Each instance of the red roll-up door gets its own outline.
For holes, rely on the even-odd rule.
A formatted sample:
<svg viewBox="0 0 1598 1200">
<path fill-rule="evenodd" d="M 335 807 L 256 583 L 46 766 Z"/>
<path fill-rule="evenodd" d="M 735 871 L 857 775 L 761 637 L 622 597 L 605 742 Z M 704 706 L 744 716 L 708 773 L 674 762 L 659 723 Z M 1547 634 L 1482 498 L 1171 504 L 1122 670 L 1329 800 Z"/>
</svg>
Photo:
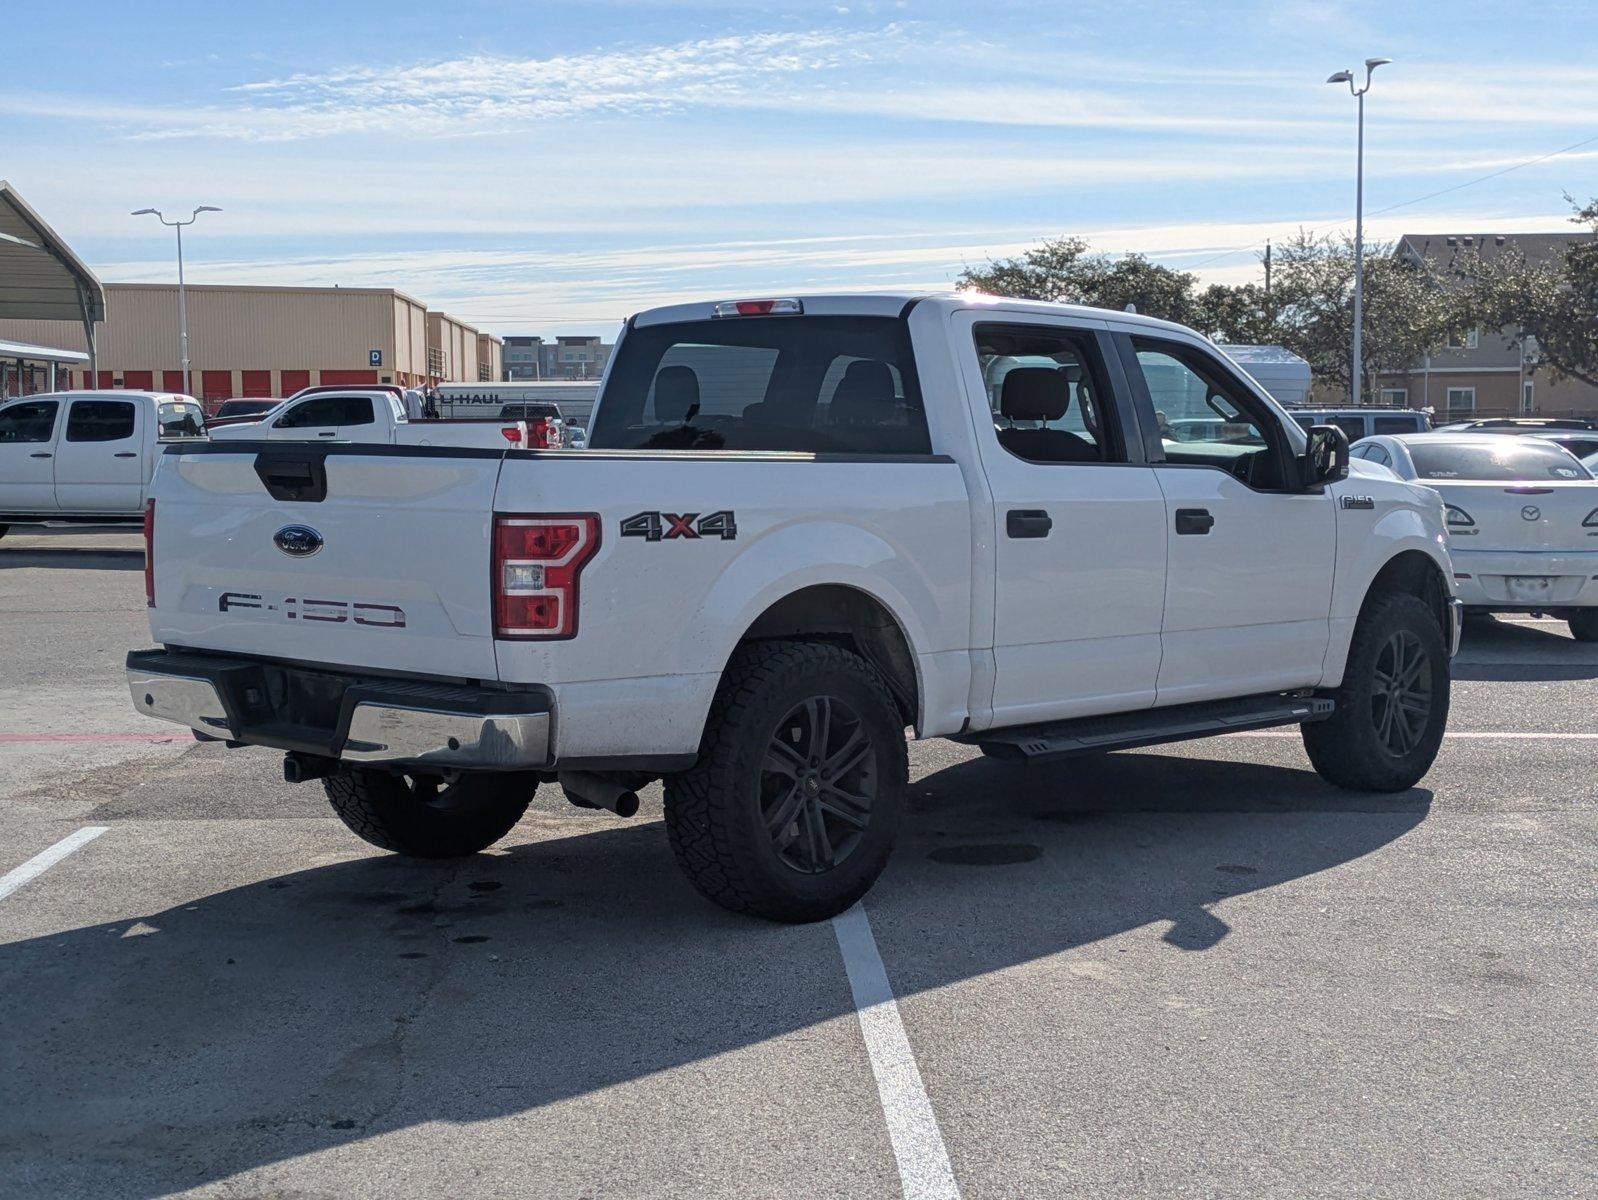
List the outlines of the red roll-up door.
<svg viewBox="0 0 1598 1200">
<path fill-rule="evenodd" d="M 232 371 L 216 371 L 208 370 L 201 372 L 202 390 L 202 398 L 208 401 L 226 399 L 232 397 Z"/>
<path fill-rule="evenodd" d="M 153 390 L 153 371 L 141 371 L 129 370 L 123 372 L 123 386 L 128 390 L 148 391 Z"/>
<path fill-rule="evenodd" d="M 280 372 L 281 386 L 280 395 L 286 398 L 305 388 L 310 386 L 310 370 L 284 370 Z"/>
<path fill-rule="evenodd" d="M 271 384 L 271 372 L 267 370 L 244 370 L 242 374 L 242 396 L 251 398 L 272 397 Z"/>
<path fill-rule="evenodd" d="M 108 390 L 114 387 L 114 373 L 110 371 L 100 371 L 98 374 L 98 381 L 97 388 L 101 390 Z"/>
<path fill-rule="evenodd" d="M 333 385 L 352 386 L 378 383 L 378 372 L 361 370 L 321 370 L 320 375 L 320 382 L 325 385 Z"/>
<path fill-rule="evenodd" d="M 179 394 L 187 394 L 182 370 L 165 370 L 162 375 L 163 380 L 162 387 L 164 391 Z"/>
</svg>

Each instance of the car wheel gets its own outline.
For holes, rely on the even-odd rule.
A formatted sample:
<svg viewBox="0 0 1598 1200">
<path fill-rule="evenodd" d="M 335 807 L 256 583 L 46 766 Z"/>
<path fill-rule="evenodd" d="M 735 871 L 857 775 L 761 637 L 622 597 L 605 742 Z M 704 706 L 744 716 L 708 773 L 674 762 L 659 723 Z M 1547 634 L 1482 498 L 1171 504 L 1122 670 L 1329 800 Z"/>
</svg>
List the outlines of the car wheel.
<svg viewBox="0 0 1598 1200">
<path fill-rule="evenodd" d="M 1343 684 L 1332 693 L 1337 705 L 1332 717 L 1302 726 L 1304 746 L 1316 771 L 1333 785 L 1362 791 L 1391 792 L 1410 788 L 1428 772 L 1436 756 L 1446 727 L 1450 700 L 1450 671 L 1448 651 L 1434 611 L 1414 595 L 1392 593 L 1371 597 L 1359 619 L 1351 643 Z"/>
<path fill-rule="evenodd" d="M 333 810 L 351 831 L 375 846 L 412 857 L 445 858 L 465 856 L 480 852 L 504 837 L 521 818 L 536 791 L 536 777 L 518 773 L 467 773 L 450 776 L 412 775 L 366 768 L 346 768 L 322 781 Z"/>
<path fill-rule="evenodd" d="M 1588 608 L 1568 611 L 1566 619 L 1573 637 L 1577 640 L 1585 642 L 1598 642 L 1598 608 Z"/>
<path fill-rule="evenodd" d="M 882 675 L 860 656 L 830 644 L 759 642 L 739 648 L 725 674 L 712 707 L 697 766 L 665 781 L 665 816 L 671 843 L 680 866 L 700 893 L 729 910 L 785 922 L 819 921 L 847 909 L 866 893 L 882 871 L 895 841 L 907 780 L 904 719 Z"/>
</svg>

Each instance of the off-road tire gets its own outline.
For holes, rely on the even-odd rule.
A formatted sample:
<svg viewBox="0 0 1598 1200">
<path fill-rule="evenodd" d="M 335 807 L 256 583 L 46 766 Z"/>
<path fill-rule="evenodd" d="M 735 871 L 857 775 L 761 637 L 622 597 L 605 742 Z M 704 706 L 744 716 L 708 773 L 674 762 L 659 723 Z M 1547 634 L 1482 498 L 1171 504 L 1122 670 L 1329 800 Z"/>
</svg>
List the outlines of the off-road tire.
<svg viewBox="0 0 1598 1200">
<path fill-rule="evenodd" d="M 697 890 L 727 910 L 797 924 L 825 919 L 849 908 L 867 892 L 884 868 L 895 840 L 906 788 L 907 766 L 903 716 L 883 676 L 862 657 L 832 644 L 772 641 L 750 643 L 736 650 L 712 704 L 697 764 L 691 770 L 665 778 L 665 820 L 676 860 Z M 779 827 L 771 823 L 781 801 L 762 809 L 762 788 L 773 780 L 767 759 L 789 716 L 812 700 L 826 700 L 828 712 L 845 714 L 833 734 L 852 727 L 869 742 L 865 761 L 872 791 L 864 827 L 846 833 L 857 840 L 836 864 L 807 874 L 786 861 L 777 842 L 780 830 L 803 830 L 803 814 Z M 790 800 L 806 786 L 796 779 Z"/>
<path fill-rule="evenodd" d="M 1572 635 L 1576 640 L 1584 642 L 1598 642 L 1598 607 L 1567 611 L 1566 619 Z"/>
<path fill-rule="evenodd" d="M 1332 717 L 1302 726 L 1303 744 L 1314 767 L 1323 779 L 1339 787 L 1370 792 L 1398 792 L 1412 787 L 1429 771 L 1441 744 L 1447 721 L 1450 697 L 1450 667 L 1447 647 L 1434 610 L 1413 594 L 1384 593 L 1368 599 L 1354 631 L 1342 685 L 1331 693 L 1337 704 Z M 1392 639 L 1403 635 L 1418 645 L 1425 659 L 1422 671 L 1429 681 L 1430 705 L 1410 747 L 1398 753 L 1382 738 L 1378 728 L 1383 707 L 1393 701 L 1378 699 L 1377 666 Z"/>
<path fill-rule="evenodd" d="M 423 858 L 449 858 L 475 855 L 504 837 L 521 818 L 536 791 L 536 778 L 518 773 L 467 773 L 439 791 L 437 800 L 431 803 L 419 797 L 404 775 L 370 768 L 346 768 L 322 781 L 333 810 L 350 830 L 370 844 L 404 855 Z"/>
<path fill-rule="evenodd" d="M 0 524 L 0 539 L 3 539 L 10 527 L 8 525 Z"/>
</svg>

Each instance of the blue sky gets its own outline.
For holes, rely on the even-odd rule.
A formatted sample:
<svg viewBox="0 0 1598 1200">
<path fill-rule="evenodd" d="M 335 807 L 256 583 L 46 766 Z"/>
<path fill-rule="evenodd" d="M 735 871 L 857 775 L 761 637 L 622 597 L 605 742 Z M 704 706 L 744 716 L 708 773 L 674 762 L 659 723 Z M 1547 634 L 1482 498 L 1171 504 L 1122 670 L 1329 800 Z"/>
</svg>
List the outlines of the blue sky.
<svg viewBox="0 0 1598 1200">
<path fill-rule="evenodd" d="M 1141 3 L 922 2 L 529 4 L 503 0 L 421 5 L 344 0 L 169 4 L 66 1 L 8 11 L 0 99 L 0 169 L 107 280 L 173 278 L 169 234 L 129 210 L 219 205 L 187 239 L 191 281 L 396 286 L 497 333 L 607 331 L 628 312 L 672 298 L 949 285 L 962 267 L 1057 234 L 1080 234 L 1108 252 L 1138 251 L 1217 280 L 1252 278 L 1266 237 L 1351 226 L 1355 102 L 1324 77 L 1373 55 L 1389 57 L 1368 100 L 1367 231 L 1566 229 L 1563 193 L 1598 195 L 1598 26 L 1589 3 Z M 1416 203 L 1406 203 L 1588 139 L 1581 149 Z"/>
</svg>

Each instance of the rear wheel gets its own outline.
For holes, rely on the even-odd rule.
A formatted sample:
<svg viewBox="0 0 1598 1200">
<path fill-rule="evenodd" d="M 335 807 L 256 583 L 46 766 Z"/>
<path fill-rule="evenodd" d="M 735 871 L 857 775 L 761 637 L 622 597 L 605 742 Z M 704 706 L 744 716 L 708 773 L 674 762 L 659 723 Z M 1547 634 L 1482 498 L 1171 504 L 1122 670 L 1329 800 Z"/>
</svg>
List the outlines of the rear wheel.
<svg viewBox="0 0 1598 1200">
<path fill-rule="evenodd" d="M 1566 619 L 1573 637 L 1582 642 L 1598 642 L 1598 608 L 1589 608 L 1568 611 Z"/>
<path fill-rule="evenodd" d="M 1369 599 L 1355 629 L 1342 686 L 1333 694 L 1338 704 L 1332 718 L 1302 726 L 1304 746 L 1318 774 L 1339 787 L 1386 793 L 1410 788 L 1428 772 L 1436 756 L 1446 727 L 1450 698 L 1449 659 L 1441 628 L 1432 609 L 1417 596 L 1393 593 Z"/>
<path fill-rule="evenodd" d="M 848 908 L 869 890 L 884 867 L 896 836 L 908 774 L 903 718 L 881 674 L 861 657 L 833 645 L 767 642 L 741 647 L 729 666 L 713 704 L 698 765 L 665 781 L 666 824 L 678 862 L 698 890 L 724 908 L 784 922 L 820 921 Z"/>
<path fill-rule="evenodd" d="M 533 797 L 538 782 L 533 776 L 514 773 L 411 775 L 365 768 L 346 768 L 324 780 L 324 788 L 333 809 L 350 830 L 373 845 L 405 855 L 426 858 L 448 858 L 475 854 L 497 842 L 518 822 Z"/>
</svg>

